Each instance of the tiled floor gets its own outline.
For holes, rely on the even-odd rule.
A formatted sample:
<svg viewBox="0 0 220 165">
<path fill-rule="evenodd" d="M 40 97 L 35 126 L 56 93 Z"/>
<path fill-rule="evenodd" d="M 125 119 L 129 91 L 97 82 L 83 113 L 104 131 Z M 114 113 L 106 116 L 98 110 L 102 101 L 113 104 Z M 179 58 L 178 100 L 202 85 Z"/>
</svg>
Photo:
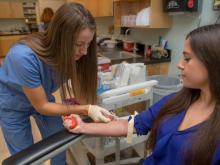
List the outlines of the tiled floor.
<svg viewBox="0 0 220 165">
<path fill-rule="evenodd" d="M 4 160 L 7 156 L 8 158 L 9 154 L 6 147 L 4 139 L 2 133 L 1 128 L 0 130 L 0 147 L 1 145 L 0 150 L 0 154 L 1 152 L 0 157 L 0 164 L 2 164 L 2 160 Z"/>
</svg>

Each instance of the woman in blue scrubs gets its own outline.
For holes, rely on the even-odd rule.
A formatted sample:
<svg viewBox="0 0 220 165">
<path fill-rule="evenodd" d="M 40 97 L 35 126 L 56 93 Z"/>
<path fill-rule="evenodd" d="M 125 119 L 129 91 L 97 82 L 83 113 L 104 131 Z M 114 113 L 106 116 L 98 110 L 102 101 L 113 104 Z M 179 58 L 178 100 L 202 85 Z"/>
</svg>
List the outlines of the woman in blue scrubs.
<svg viewBox="0 0 220 165">
<path fill-rule="evenodd" d="M 220 165 L 220 75 L 220 25 L 207 25 L 196 29 L 189 33 L 186 38 L 183 51 L 183 57 L 179 62 L 178 67 L 181 73 L 184 88 L 180 92 L 166 96 L 147 110 L 144 111 L 134 117 L 134 127 L 138 135 L 145 135 L 150 131 L 150 135 L 147 141 L 147 150 L 152 152 L 143 162 L 144 165 Z M 107 124 L 90 123 L 84 123 L 78 117 L 78 126 L 74 129 L 69 129 L 66 121 L 64 124 L 69 130 L 70 132 L 92 134 L 111 136 L 123 136 L 127 134 L 128 122 L 127 120 L 121 120 L 113 121 Z"/>
<path fill-rule="evenodd" d="M 96 105 L 91 105 L 96 103 L 97 72 L 96 39 L 95 35 L 96 27 L 94 19 L 88 10 L 78 4 L 70 3 L 62 6 L 55 14 L 48 28 L 45 32 L 35 33 L 22 39 L 11 47 L 0 69 L 0 123 L 6 143 L 11 154 L 15 154 L 33 144 L 33 139 L 30 121 L 30 116 L 34 117 L 41 133 L 42 137 L 45 138 L 64 128 L 61 116 L 73 114 L 88 115 L 94 120 L 98 122 L 110 122 L 108 116 L 111 115 L 107 110 Z M 56 103 L 52 93 L 56 91 L 60 87 L 65 99 L 74 97 L 82 105 L 68 105 Z M 65 153 L 62 153 L 52 159 L 52 164 L 60 165 L 65 164 Z"/>
</svg>

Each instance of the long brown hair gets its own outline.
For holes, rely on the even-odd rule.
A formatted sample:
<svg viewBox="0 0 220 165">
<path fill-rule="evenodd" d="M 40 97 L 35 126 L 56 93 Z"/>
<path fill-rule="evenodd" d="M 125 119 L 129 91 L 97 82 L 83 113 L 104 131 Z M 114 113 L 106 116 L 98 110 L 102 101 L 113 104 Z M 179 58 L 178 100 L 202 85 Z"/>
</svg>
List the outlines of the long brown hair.
<svg viewBox="0 0 220 165">
<path fill-rule="evenodd" d="M 186 150 L 185 155 L 184 164 L 189 165 L 206 165 L 211 164 L 215 150 L 219 142 L 220 138 L 220 130 L 219 132 L 220 124 L 220 75 L 219 77 L 220 69 L 220 25 L 205 25 L 207 26 L 200 27 L 192 31 L 187 35 L 186 39 L 189 39 L 191 48 L 194 53 L 197 57 L 204 65 L 208 72 L 210 93 L 212 93 L 212 99 L 215 100 L 216 104 L 213 112 L 207 121 L 205 121 L 192 138 L 191 141 L 193 145 Z M 158 128 L 163 120 L 167 117 L 171 115 L 175 115 L 180 112 L 185 110 L 195 101 L 199 98 L 201 90 L 195 89 L 184 88 L 174 96 L 161 110 L 156 118 L 156 119 L 151 130 L 151 133 L 147 142 L 147 149 L 152 151 L 155 147 Z"/>
<path fill-rule="evenodd" d="M 51 21 L 54 14 L 53 10 L 51 8 L 47 7 L 48 8 L 44 8 L 43 13 L 42 13 L 40 21 L 45 23 L 49 23 Z"/>
<path fill-rule="evenodd" d="M 80 32 L 88 27 L 92 31 L 96 32 L 96 24 L 94 19 L 90 12 L 85 8 L 81 5 L 76 3 L 69 3 L 63 5 L 57 10 L 50 23 L 48 28 L 45 32 L 37 33 L 28 36 L 22 39 L 20 42 L 25 44 L 32 48 L 32 49 L 39 57 L 42 61 L 49 65 L 53 67 L 57 74 L 57 79 L 61 85 L 61 90 L 63 94 L 64 98 L 71 97 L 75 97 L 80 100 L 82 100 L 86 103 L 96 103 L 97 71 L 96 43 L 96 34 L 94 37 L 88 48 L 87 55 L 82 57 L 78 61 L 73 60 L 73 56 L 76 50 L 75 47 L 77 38 Z"/>
</svg>

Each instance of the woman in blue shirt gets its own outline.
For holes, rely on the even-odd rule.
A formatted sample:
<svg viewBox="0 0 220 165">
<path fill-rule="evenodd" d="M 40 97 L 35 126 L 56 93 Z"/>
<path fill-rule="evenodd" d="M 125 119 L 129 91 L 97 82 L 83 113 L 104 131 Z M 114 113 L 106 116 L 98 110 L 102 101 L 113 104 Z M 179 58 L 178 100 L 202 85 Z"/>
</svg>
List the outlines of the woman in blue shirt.
<svg viewBox="0 0 220 165">
<path fill-rule="evenodd" d="M 96 28 L 95 21 L 90 12 L 81 5 L 73 3 L 69 3 L 64 5 L 58 9 L 49 25 L 47 31 L 39 33 L 35 33 L 24 38 L 11 47 L 0 69 L 0 123 L 6 143 L 11 154 L 14 154 L 33 144 L 33 140 L 30 122 L 30 116 L 34 117 L 39 128 L 43 139 L 64 128 L 62 118 L 59 116 L 72 114 L 89 115 L 94 121 L 103 122 L 107 122 L 111 120 L 107 117 L 112 116 L 107 110 L 96 105 L 91 105 L 96 103 L 97 71 L 96 42 L 95 32 Z M 65 99 L 74 97 L 79 101 L 81 105 L 68 105 L 56 103 L 52 93 L 56 91 L 60 87 Z M 52 159 L 52 164 L 60 165 L 65 164 L 65 154 L 63 153 Z"/>
<path fill-rule="evenodd" d="M 194 30 L 187 35 L 184 46 L 183 57 L 179 62 L 178 67 L 180 70 L 184 88 L 180 92 L 166 96 L 157 103 L 134 117 L 134 127 L 138 135 L 146 135 L 150 130 L 151 132 L 149 138 L 147 141 L 147 150 L 151 150 L 151 153 L 145 160 L 143 164 L 150 165 L 210 165 L 220 165 L 220 148 L 219 144 L 220 138 L 220 78 L 220 25 L 207 25 Z M 121 120 L 113 121 L 107 124 L 89 123 L 84 123 L 78 117 L 78 126 L 74 129 L 70 129 L 67 127 L 69 123 L 64 122 L 64 124 L 71 132 L 79 133 L 103 135 L 108 136 L 122 136 L 127 134 L 128 122 L 127 120 Z"/>
</svg>

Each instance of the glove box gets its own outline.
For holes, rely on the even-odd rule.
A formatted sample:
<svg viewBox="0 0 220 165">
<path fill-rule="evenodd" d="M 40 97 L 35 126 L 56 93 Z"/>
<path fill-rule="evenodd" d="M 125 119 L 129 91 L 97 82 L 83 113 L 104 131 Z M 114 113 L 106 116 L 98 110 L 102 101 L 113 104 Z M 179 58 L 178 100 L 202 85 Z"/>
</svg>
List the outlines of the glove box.
<svg viewBox="0 0 220 165">
<path fill-rule="evenodd" d="M 164 12 L 187 12 L 185 11 L 190 12 L 196 12 L 201 11 L 202 7 L 202 0 L 163 0 L 163 8 Z"/>
</svg>

